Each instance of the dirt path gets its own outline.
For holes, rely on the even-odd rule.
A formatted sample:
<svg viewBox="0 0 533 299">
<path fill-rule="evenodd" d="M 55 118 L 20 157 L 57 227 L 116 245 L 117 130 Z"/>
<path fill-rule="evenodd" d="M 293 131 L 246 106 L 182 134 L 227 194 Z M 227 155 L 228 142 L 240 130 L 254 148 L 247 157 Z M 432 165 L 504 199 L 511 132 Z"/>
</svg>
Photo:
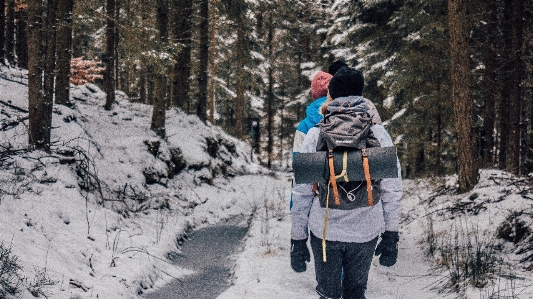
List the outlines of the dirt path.
<svg viewBox="0 0 533 299">
<path fill-rule="evenodd" d="M 231 258 L 237 251 L 242 244 L 242 240 L 248 231 L 248 227 L 238 226 L 223 225 L 204 228 L 192 233 L 189 241 L 185 242 L 182 249 L 182 253 L 175 261 L 176 264 L 196 272 L 196 274 L 188 276 L 180 280 L 175 280 L 159 290 L 144 296 L 147 299 L 169 299 L 173 298 L 180 299 L 214 299 L 231 286 L 229 279 L 234 262 Z"/>
</svg>

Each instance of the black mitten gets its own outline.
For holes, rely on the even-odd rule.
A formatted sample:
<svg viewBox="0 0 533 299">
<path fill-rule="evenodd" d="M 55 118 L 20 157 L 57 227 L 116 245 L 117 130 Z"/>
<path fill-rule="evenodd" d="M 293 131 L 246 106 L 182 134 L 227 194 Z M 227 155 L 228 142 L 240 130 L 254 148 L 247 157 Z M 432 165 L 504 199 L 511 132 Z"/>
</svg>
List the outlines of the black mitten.
<svg viewBox="0 0 533 299">
<path fill-rule="evenodd" d="M 390 231 L 385 231 L 381 236 L 381 240 L 377 247 L 375 251 L 375 255 L 380 256 L 379 261 L 382 266 L 391 267 L 396 263 L 398 254 L 398 249 L 397 245 L 399 240 L 398 232 Z"/>
<path fill-rule="evenodd" d="M 291 240 L 291 265 L 292 269 L 296 272 L 302 272 L 306 271 L 306 262 L 310 262 L 310 253 L 308 248 L 306 244 L 307 239 L 301 240 Z"/>
</svg>

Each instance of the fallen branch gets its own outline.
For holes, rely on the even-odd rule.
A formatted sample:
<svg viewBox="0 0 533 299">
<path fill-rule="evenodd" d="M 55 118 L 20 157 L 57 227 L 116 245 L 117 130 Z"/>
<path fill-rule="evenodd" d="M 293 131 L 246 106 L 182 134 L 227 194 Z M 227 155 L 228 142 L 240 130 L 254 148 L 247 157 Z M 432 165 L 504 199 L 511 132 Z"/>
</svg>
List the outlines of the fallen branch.
<svg viewBox="0 0 533 299">
<path fill-rule="evenodd" d="M 88 288 L 85 286 L 80 282 L 72 279 L 70 279 L 69 284 L 81 289 L 86 292 L 88 292 Z"/>
<path fill-rule="evenodd" d="M 18 107 L 7 102 L 0 100 L 0 103 L 11 108 L 16 110 L 20 112 L 29 113 L 29 111 L 25 109 Z"/>
<path fill-rule="evenodd" d="M 23 117 L 25 118 L 20 118 L 14 121 L 9 122 L 4 124 L 0 127 L 0 131 L 5 131 L 11 127 L 14 127 L 18 125 L 22 122 L 29 119 L 29 117 Z"/>
</svg>

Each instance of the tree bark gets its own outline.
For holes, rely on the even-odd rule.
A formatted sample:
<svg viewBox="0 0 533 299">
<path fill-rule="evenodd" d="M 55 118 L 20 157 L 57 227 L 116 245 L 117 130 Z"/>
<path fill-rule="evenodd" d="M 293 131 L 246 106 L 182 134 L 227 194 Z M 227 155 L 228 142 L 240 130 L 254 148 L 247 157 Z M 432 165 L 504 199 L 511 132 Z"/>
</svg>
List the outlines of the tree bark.
<svg viewBox="0 0 533 299">
<path fill-rule="evenodd" d="M 209 30 L 210 34 L 209 51 L 209 71 L 208 92 L 209 120 L 213 125 L 215 122 L 215 117 L 214 119 L 215 111 L 215 82 L 214 78 L 216 77 L 216 66 L 215 62 L 216 44 L 217 19 L 216 6 L 217 0 L 210 0 L 210 5 L 211 7 L 209 11 L 210 17 L 210 26 Z"/>
<path fill-rule="evenodd" d="M 509 157 L 510 115 L 510 95 L 511 89 L 506 79 L 503 85 L 501 93 L 501 97 L 499 105 L 499 136 L 500 134 L 499 143 L 499 151 L 498 160 L 499 168 L 504 169 L 506 168 Z M 503 34 L 503 45 L 504 49 L 512 49 L 512 1 L 503 1 L 504 3 L 503 13 L 504 17 L 501 30 L 506 34 Z M 503 63 L 502 69 L 504 78 L 510 78 L 513 72 L 512 68 L 510 51 L 507 50 L 502 53 Z"/>
<path fill-rule="evenodd" d="M 115 22 L 114 18 L 116 5 L 115 0 L 106 0 L 106 13 L 107 17 L 106 30 L 106 50 L 104 56 L 105 71 L 104 78 L 105 82 L 106 98 L 105 109 L 110 111 L 115 100 L 115 55 Z"/>
<path fill-rule="evenodd" d="M 450 37 L 451 63 L 452 91 L 453 102 L 455 117 L 455 124 L 457 137 L 458 171 L 459 192 L 463 193 L 473 189 L 478 182 L 478 160 L 475 142 L 473 135 L 473 104 L 471 96 L 470 72 L 467 39 L 468 32 L 466 24 L 467 20 L 466 15 L 466 0 L 448 0 Z"/>
<path fill-rule="evenodd" d="M 5 37 L 6 17 L 5 10 L 6 4 L 6 0 L 0 0 L 0 64 L 4 64 L 5 56 Z"/>
<path fill-rule="evenodd" d="M 196 112 L 197 115 L 204 123 L 207 119 L 207 97 L 208 81 L 209 39 L 209 35 L 208 31 L 209 27 L 209 0 L 200 0 L 200 19 L 199 32 L 200 36 L 199 63 L 199 72 L 198 79 L 199 95 Z"/>
<path fill-rule="evenodd" d="M 512 14 L 512 51 L 511 60 L 513 72 L 511 73 L 510 84 L 510 91 L 509 95 L 510 101 L 510 117 L 509 122 L 510 126 L 509 139 L 509 153 L 507 161 L 507 169 L 514 174 L 520 174 L 521 133 L 522 109 L 522 79 L 523 73 L 522 54 L 523 32 L 523 24 L 522 20 L 523 8 L 523 0 L 513 0 L 512 3 L 513 7 Z"/>
<path fill-rule="evenodd" d="M 244 12 L 243 3 L 239 2 L 236 6 L 235 23 L 237 28 L 236 59 L 236 84 L 235 88 L 236 92 L 235 105 L 235 131 L 234 133 L 237 138 L 243 138 L 244 134 L 244 116 L 245 102 L 244 95 L 245 85 L 244 78 L 245 56 L 246 52 L 245 37 Z"/>
<path fill-rule="evenodd" d="M 178 54 L 177 52 L 176 62 L 173 67 L 172 98 L 173 106 L 178 107 L 190 114 L 189 100 L 191 65 L 191 34 L 192 0 L 173 0 L 174 6 L 173 35 L 175 43 L 180 45 Z"/>
<path fill-rule="evenodd" d="M 139 84 L 139 99 L 141 103 L 148 104 L 147 91 L 148 82 L 147 81 L 147 70 L 146 61 L 143 59 L 141 59 L 140 73 Z"/>
<path fill-rule="evenodd" d="M 167 79 L 165 74 L 159 70 L 165 66 L 156 67 L 156 72 L 154 86 L 153 111 L 151 129 L 160 137 L 164 138 L 166 134 L 165 130 L 165 126 L 167 103 Z M 157 5 L 157 23 L 159 31 L 159 38 L 162 49 L 166 49 L 168 42 L 168 16 L 167 12 L 168 4 L 166 0 L 158 0 Z"/>
<path fill-rule="evenodd" d="M 273 43 L 274 33 L 272 14 L 269 14 L 269 19 L 267 39 L 268 53 L 269 57 L 268 58 L 270 61 L 268 69 L 268 81 L 267 106 L 267 156 L 268 158 L 267 163 L 267 167 L 270 169 L 272 165 L 273 147 L 274 138 L 273 129 L 274 113 L 273 109 L 274 99 L 274 94 L 273 90 L 274 84 L 273 67 L 274 57 L 274 47 Z"/>
<path fill-rule="evenodd" d="M 6 43 L 5 47 L 6 57 L 7 61 L 12 65 L 15 65 L 15 54 L 14 56 L 15 48 L 15 39 L 14 41 L 15 35 L 15 0 L 8 0 L 7 11 L 6 37 Z"/>
<path fill-rule="evenodd" d="M 154 102 L 153 107 L 151 128 L 156 134 L 162 138 L 166 136 L 165 124 L 167 104 L 166 79 L 165 75 L 157 73 L 155 77 L 154 91 L 153 102 Z"/>
<path fill-rule="evenodd" d="M 150 99 L 148 97 L 148 90 L 149 86 L 148 79 L 148 64 L 147 59 L 143 56 L 141 56 L 140 63 L 139 94 L 139 98 L 140 102 L 145 104 L 149 104 Z M 145 2 L 142 2 L 141 9 L 141 24 L 143 29 L 141 33 L 141 39 L 144 43 L 148 41 L 148 35 L 145 29 L 147 25 L 146 24 L 149 18 L 147 6 Z"/>
<path fill-rule="evenodd" d="M 71 104 L 69 96 L 70 86 L 70 69 L 72 38 L 72 20 L 73 0 L 58 0 L 58 7 L 57 12 L 58 16 L 57 37 L 56 41 L 57 55 L 57 72 L 55 90 L 55 100 L 56 104 L 60 104 L 70 106 Z"/>
<path fill-rule="evenodd" d="M 16 30 L 15 28 L 16 36 L 16 44 L 17 66 L 21 68 L 27 69 L 28 57 L 27 48 L 28 50 L 27 41 L 27 8 L 19 8 L 15 14 L 16 24 Z"/>
<path fill-rule="evenodd" d="M 28 37 L 28 86 L 29 108 L 29 150 L 43 150 L 48 151 L 50 148 L 50 135 L 52 115 L 52 103 L 44 101 L 43 95 L 42 74 L 42 68 L 40 63 L 42 56 L 41 36 L 42 36 L 42 0 L 28 0 L 28 20 L 29 24 Z"/>
<path fill-rule="evenodd" d="M 44 59 L 45 66 L 44 73 L 44 101 L 47 103 L 53 103 L 54 93 L 54 88 L 56 52 L 56 6 L 56 0 L 47 0 L 46 20 L 45 25 L 45 47 L 46 51 Z"/>
<path fill-rule="evenodd" d="M 115 69 L 114 73 L 115 75 L 115 89 L 117 90 L 121 90 L 121 82 L 120 63 L 119 58 L 120 60 L 119 49 L 118 50 L 120 38 L 119 26 L 118 26 L 120 18 L 120 1 L 116 0 L 115 5 L 115 13 L 114 18 L 115 22 L 114 45 L 114 51 L 115 63 L 114 61 Z"/>
<path fill-rule="evenodd" d="M 497 62 L 497 55 L 495 50 L 497 27 L 497 11 L 496 0 L 488 0 L 486 17 L 489 21 L 489 22 L 486 28 L 487 35 L 484 58 L 485 70 L 483 78 L 484 80 L 484 108 L 482 112 L 483 118 L 483 125 L 481 143 L 481 148 L 483 167 L 489 168 L 494 166 L 495 161 L 494 150 L 495 109 L 496 97 L 496 90 L 495 86 L 496 82 Z"/>
</svg>

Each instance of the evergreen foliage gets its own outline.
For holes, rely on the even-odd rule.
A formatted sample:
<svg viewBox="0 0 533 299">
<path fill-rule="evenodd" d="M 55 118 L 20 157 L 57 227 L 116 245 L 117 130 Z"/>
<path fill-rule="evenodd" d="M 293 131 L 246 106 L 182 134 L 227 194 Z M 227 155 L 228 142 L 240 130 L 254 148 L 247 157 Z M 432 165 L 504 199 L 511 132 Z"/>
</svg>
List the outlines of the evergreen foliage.
<svg viewBox="0 0 533 299">
<path fill-rule="evenodd" d="M 107 15 L 104 1 L 74 1 L 72 57 L 85 57 L 89 61 L 104 61 L 106 50 L 106 22 L 116 24 L 115 61 L 116 88 L 125 91 L 131 99 L 153 105 L 158 78 L 165 78 L 164 97 L 170 100 L 168 105 L 196 115 L 198 105 L 205 106 L 207 80 L 207 107 L 202 108 L 202 117 L 236 136 L 252 142 L 252 123 L 259 122 L 259 131 L 254 131 L 255 136 L 260 136 L 260 160 L 272 167 L 290 167 L 292 138 L 296 125 L 305 115 L 305 108 L 312 101 L 309 92 L 310 80 L 318 70 L 325 70 L 338 58 L 363 71 L 366 81 L 364 96 L 374 102 L 398 149 L 404 176 L 409 178 L 454 173 L 459 169 L 456 124 L 469 115 L 453 115 L 448 1 L 440 0 L 275 0 L 234 0 L 228 1 L 208 0 L 208 28 L 200 27 L 202 19 L 199 2 L 186 0 L 144 1 L 134 0 L 118 1 L 118 9 L 114 15 Z M 473 0 L 466 3 L 466 17 L 470 80 L 474 124 L 472 130 L 483 167 L 496 167 L 523 174 L 533 172 L 533 94 L 532 89 L 533 1 Z M 14 19 L 27 15 L 28 8 L 24 1 L 5 0 L 4 4 L 5 22 L 1 51 L 9 64 L 24 66 L 24 55 L 9 55 L 27 46 L 11 43 L 26 43 L 24 23 Z M 200 51 L 201 43 L 205 44 L 206 36 L 209 44 L 207 79 L 198 75 L 205 72 L 205 47 Z M 103 86 L 106 80 L 95 78 L 95 83 Z M 44 9 L 54 1 L 39 2 Z M 11 23 L 23 24 L 13 30 Z"/>
</svg>

